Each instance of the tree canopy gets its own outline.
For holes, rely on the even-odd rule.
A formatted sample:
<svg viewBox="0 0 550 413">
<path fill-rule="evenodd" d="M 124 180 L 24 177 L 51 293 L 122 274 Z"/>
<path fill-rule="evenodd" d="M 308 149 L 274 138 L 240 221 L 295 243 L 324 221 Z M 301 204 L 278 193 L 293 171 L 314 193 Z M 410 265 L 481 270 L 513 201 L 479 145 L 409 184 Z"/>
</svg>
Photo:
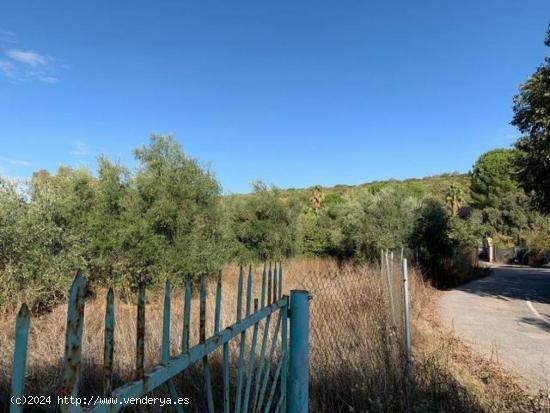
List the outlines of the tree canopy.
<svg viewBox="0 0 550 413">
<path fill-rule="evenodd" d="M 519 153 L 517 160 L 519 181 L 527 192 L 532 194 L 535 205 L 545 213 L 550 213 L 550 56 L 547 56 L 544 62 L 526 82 L 521 85 L 518 95 L 514 97 L 514 115 L 512 123 L 523 134 L 515 145 Z M 550 26 L 549 26 L 545 42 L 546 46 L 550 47 Z"/>
<path fill-rule="evenodd" d="M 515 163 L 516 151 L 509 149 L 494 149 L 481 155 L 474 165 L 472 170 L 471 179 L 471 195 L 474 206 L 480 209 L 488 207 L 499 208 L 503 198 L 507 193 L 518 191 L 518 183 L 516 177 Z"/>
</svg>

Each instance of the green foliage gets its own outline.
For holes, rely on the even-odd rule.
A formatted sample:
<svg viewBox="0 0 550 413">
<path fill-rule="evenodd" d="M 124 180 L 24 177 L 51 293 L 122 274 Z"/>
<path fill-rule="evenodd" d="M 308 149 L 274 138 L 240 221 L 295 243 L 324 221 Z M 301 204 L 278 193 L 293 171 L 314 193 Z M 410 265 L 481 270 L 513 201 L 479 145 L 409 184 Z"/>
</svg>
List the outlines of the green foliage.
<svg viewBox="0 0 550 413">
<path fill-rule="evenodd" d="M 436 200 L 432 199 L 428 199 L 424 201 L 420 211 L 419 218 L 413 233 L 411 235 L 412 242 L 419 250 L 422 260 L 429 263 L 438 262 L 452 254 L 453 245 L 451 239 L 451 233 L 450 214 L 443 204 Z"/>
<path fill-rule="evenodd" d="M 420 200 L 409 195 L 405 191 L 392 188 L 384 188 L 375 194 L 369 193 L 363 193 L 356 199 L 352 201 L 342 219 L 342 248 L 345 255 L 366 259 L 378 257 L 382 249 L 397 249 L 408 246 L 409 240 L 414 231 L 420 207 Z"/>
<path fill-rule="evenodd" d="M 474 206 L 479 209 L 483 209 L 488 207 L 495 208 L 499 208 L 502 201 L 503 196 L 509 193 L 518 191 L 518 184 L 516 178 L 515 164 L 515 159 L 517 155 L 516 151 L 504 149 L 494 149 L 481 155 L 474 165 L 471 176 L 471 194 Z"/>
<path fill-rule="evenodd" d="M 493 238 L 496 245 L 508 247 L 521 244 L 525 235 L 530 230 L 530 223 L 532 219 L 532 214 L 530 210 L 528 197 L 523 192 L 511 192 L 503 195 L 498 208 L 492 207 L 485 208 L 482 212 L 485 233 Z"/>
<path fill-rule="evenodd" d="M 484 236 L 490 235 L 501 245 L 527 244 L 534 252 L 547 249 L 548 221 L 530 210 L 528 197 L 515 180 L 515 152 L 501 149 L 488 152 L 480 157 L 471 175 L 473 207 L 463 208 L 471 201 L 469 192 L 464 190 L 470 177 L 452 174 L 417 180 L 377 182 L 358 186 L 315 187 L 305 190 L 280 190 L 255 182 L 251 194 L 222 196 L 220 186 L 210 172 L 188 157 L 173 137 L 152 135 L 149 144 L 134 151 L 137 167 L 132 173 L 124 166 L 99 156 L 96 177 L 85 169 L 59 168 L 55 175 L 41 169 L 25 184 L 0 179 L 0 281 L 4 287 L 0 292 L 0 309 L 25 300 L 35 310 L 47 309 L 64 299 L 76 269 L 85 268 L 91 287 L 113 285 L 129 294 L 142 282 L 157 288 L 166 278 L 178 283 L 191 274 L 214 271 L 228 261 L 275 260 L 300 254 L 317 256 L 330 255 L 342 259 L 377 259 L 381 250 L 418 249 L 424 262 L 446 275 L 452 263 L 466 251 L 478 246 Z"/>
<path fill-rule="evenodd" d="M 135 150 L 138 167 L 134 175 L 121 165 L 112 163 L 104 157 L 98 158 L 98 177 L 94 177 L 86 170 L 61 167 L 54 176 L 39 170 L 28 184 L 18 187 L 4 179 L 0 186 L 0 279 L 5 287 L 0 293 L 0 308 L 25 300 L 35 310 L 48 308 L 64 298 L 77 268 L 84 268 L 92 285 L 114 284 L 126 290 L 132 290 L 142 281 L 154 286 L 167 277 L 180 282 L 184 275 L 202 272 L 212 272 L 228 260 L 230 251 L 226 248 L 229 238 L 225 214 L 220 203 L 220 187 L 211 174 L 200 168 L 196 161 L 188 158 L 172 136 L 152 136 L 149 145 Z"/>
<path fill-rule="evenodd" d="M 532 226 L 532 230 L 527 233 L 526 240 L 526 245 L 529 250 L 534 253 L 541 255 L 546 254 L 550 254 L 550 216 L 536 215 L 533 221 Z"/>
<path fill-rule="evenodd" d="M 486 228 L 483 224 L 482 212 L 478 210 L 473 210 L 467 218 L 461 218 L 453 215 L 450 219 L 450 230 L 449 237 L 453 244 L 455 249 L 476 248 L 480 246 L 487 232 Z"/>
<path fill-rule="evenodd" d="M 84 170 L 75 171 L 67 168 L 60 168 L 56 176 L 41 175 L 42 183 L 38 186 L 38 176 L 26 187 L 2 179 L 0 193 L 0 242 L 1 246 L 0 267 L 0 281 L 2 285 L 0 292 L 0 308 L 26 301 L 35 311 L 47 308 L 64 298 L 76 269 L 83 266 L 84 246 L 86 235 L 78 230 L 84 221 L 87 212 L 80 204 L 89 206 L 92 183 L 90 175 Z"/>
<path fill-rule="evenodd" d="M 340 256 L 342 252 L 341 250 L 342 236 L 340 222 L 348 201 L 344 198 L 336 194 L 332 193 L 325 197 L 320 208 L 316 213 L 308 208 L 299 218 L 299 230 L 301 237 L 301 252 L 307 255 L 321 256 L 325 255 Z"/>
<path fill-rule="evenodd" d="M 269 188 L 261 182 L 255 182 L 253 186 L 253 194 L 243 197 L 235 197 L 231 203 L 231 228 L 237 243 L 237 255 L 242 260 L 271 260 L 291 256 L 297 252 L 298 242 L 298 235 L 296 230 L 298 214 L 298 206 L 291 201 L 283 199 L 279 190 L 275 188 Z"/>
<path fill-rule="evenodd" d="M 155 250 L 156 262 L 150 263 L 159 275 L 178 274 L 187 274 L 201 271 L 210 272 L 220 267 L 228 258 L 224 251 L 226 237 L 220 200 L 221 187 L 210 173 L 200 168 L 196 161 L 187 157 L 177 142 L 171 137 L 153 135 L 149 146 L 136 149 L 134 153 L 139 165 L 135 178 L 135 191 L 130 208 L 132 223 L 137 235 Z M 142 246 L 137 245 L 137 252 L 141 253 Z"/>
<path fill-rule="evenodd" d="M 515 143 L 519 154 L 517 160 L 518 174 L 521 185 L 528 193 L 532 193 L 534 204 L 543 212 L 550 213 L 550 55 L 545 61 L 525 83 L 520 87 L 519 94 L 514 97 L 514 116 L 512 122 L 524 135 Z M 545 44 L 550 48 L 550 27 L 548 28 Z"/>
</svg>

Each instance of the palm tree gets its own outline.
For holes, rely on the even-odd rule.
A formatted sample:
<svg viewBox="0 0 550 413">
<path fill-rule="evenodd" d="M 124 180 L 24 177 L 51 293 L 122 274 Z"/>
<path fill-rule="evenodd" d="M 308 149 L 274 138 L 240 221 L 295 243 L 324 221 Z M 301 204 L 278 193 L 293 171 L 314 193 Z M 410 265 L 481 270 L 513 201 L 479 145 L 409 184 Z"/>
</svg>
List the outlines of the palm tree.
<svg viewBox="0 0 550 413">
<path fill-rule="evenodd" d="M 316 185 L 312 190 L 311 203 L 312 208 L 316 215 L 318 215 L 320 209 L 323 201 L 324 199 L 324 193 L 322 192 L 322 188 L 320 185 Z"/>
<path fill-rule="evenodd" d="M 453 216 L 457 215 L 462 203 L 464 202 L 465 196 L 463 187 L 459 184 L 453 183 L 449 188 L 446 193 L 445 198 L 447 205 Z"/>
</svg>

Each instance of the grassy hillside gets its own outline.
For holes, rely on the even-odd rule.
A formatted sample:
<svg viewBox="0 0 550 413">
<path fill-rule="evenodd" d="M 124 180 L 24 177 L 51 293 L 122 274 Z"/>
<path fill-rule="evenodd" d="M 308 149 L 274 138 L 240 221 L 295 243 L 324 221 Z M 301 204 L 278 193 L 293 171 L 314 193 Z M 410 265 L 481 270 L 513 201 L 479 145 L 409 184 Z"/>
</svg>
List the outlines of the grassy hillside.
<svg viewBox="0 0 550 413">
<path fill-rule="evenodd" d="M 392 179 L 380 181 L 373 181 L 355 185 L 340 184 L 328 187 L 319 187 L 326 196 L 337 196 L 347 198 L 353 198 L 363 192 L 368 192 L 375 193 L 386 187 L 401 189 L 420 198 L 434 198 L 442 202 L 445 202 L 445 193 L 453 183 L 459 185 L 464 189 L 467 203 L 471 200 L 469 191 L 470 179 L 469 174 L 462 174 L 456 173 L 447 173 L 420 178 L 410 178 L 403 180 Z M 289 197 L 294 197 L 299 199 L 308 200 L 314 187 L 307 188 L 295 188 L 281 189 L 280 193 Z M 247 196 L 248 194 L 232 195 L 233 196 Z"/>
</svg>

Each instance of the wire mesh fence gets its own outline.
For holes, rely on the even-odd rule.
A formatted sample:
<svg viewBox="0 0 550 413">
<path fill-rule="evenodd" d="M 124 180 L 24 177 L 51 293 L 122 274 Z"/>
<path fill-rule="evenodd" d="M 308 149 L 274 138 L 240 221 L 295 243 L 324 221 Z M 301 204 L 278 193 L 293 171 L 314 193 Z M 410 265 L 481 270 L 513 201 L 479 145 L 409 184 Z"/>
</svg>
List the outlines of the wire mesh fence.
<svg viewBox="0 0 550 413">
<path fill-rule="evenodd" d="M 371 408 L 378 406 L 383 410 L 402 409 L 405 405 L 405 391 L 404 372 L 405 362 L 403 340 L 403 288 L 401 267 L 398 262 L 401 255 L 388 253 L 381 266 L 342 267 L 310 269 L 306 267 L 301 275 L 301 288 L 307 289 L 313 297 L 311 305 L 311 404 L 313 411 L 364 411 L 367 406 Z"/>
</svg>

